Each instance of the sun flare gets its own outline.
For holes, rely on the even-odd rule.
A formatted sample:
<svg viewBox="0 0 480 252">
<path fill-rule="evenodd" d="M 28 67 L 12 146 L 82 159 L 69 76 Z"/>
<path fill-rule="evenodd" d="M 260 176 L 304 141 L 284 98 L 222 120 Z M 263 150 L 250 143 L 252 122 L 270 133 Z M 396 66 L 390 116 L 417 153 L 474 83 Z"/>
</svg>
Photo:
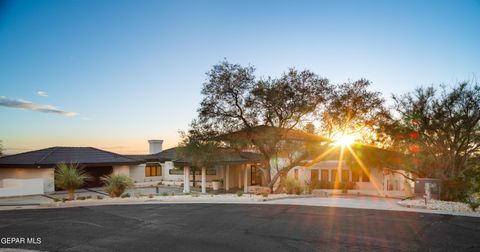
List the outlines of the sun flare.
<svg viewBox="0 0 480 252">
<path fill-rule="evenodd" d="M 333 144 L 337 146 L 349 146 L 354 143 L 355 139 L 355 136 L 351 135 L 342 135 L 333 139 Z"/>
</svg>

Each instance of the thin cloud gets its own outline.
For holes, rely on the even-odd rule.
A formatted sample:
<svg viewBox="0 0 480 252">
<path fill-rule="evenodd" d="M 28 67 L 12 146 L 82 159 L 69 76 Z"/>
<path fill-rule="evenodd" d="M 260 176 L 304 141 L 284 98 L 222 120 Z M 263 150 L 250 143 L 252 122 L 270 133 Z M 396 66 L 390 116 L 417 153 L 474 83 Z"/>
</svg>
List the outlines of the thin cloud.
<svg viewBox="0 0 480 252">
<path fill-rule="evenodd" d="M 77 113 L 75 112 L 70 112 L 59 109 L 54 106 L 46 104 L 39 104 L 31 102 L 26 100 L 18 99 L 14 99 L 3 96 L 0 96 L 0 106 L 11 108 L 15 108 L 20 109 L 35 111 L 47 113 L 51 113 L 58 114 L 71 117 L 77 115 Z"/>
<path fill-rule="evenodd" d="M 40 96 L 44 97 L 48 97 L 48 93 L 43 91 L 37 91 L 37 95 Z"/>
</svg>

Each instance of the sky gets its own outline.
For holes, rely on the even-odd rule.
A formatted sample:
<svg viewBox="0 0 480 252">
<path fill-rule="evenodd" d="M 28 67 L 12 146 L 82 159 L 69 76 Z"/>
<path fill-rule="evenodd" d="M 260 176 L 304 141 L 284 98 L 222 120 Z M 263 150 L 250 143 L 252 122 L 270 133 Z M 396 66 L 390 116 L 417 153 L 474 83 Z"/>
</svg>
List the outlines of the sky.
<svg viewBox="0 0 480 252">
<path fill-rule="evenodd" d="M 385 98 L 410 91 L 419 86 L 447 84 L 478 78 L 480 74 L 480 0 L 448 1 L 276 1 L 159 1 L 98 1 L 0 0 L 0 138 L 6 153 L 15 153 L 54 146 L 91 146 L 121 153 L 148 153 L 147 139 L 164 139 L 164 149 L 178 144 L 178 131 L 187 129 L 196 112 L 202 97 L 200 92 L 208 70 L 225 58 L 232 63 L 255 66 L 257 76 L 279 76 L 289 68 L 309 69 L 336 84 L 366 78 L 372 82 L 371 90 L 382 92 Z"/>
</svg>

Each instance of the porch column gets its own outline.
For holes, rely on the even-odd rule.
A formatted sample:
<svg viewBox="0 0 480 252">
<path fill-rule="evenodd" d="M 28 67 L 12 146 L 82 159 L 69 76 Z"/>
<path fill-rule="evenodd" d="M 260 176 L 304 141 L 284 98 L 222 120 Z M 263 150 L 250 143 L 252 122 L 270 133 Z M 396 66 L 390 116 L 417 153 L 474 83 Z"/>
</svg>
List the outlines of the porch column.
<svg viewBox="0 0 480 252">
<path fill-rule="evenodd" d="M 230 177 L 229 172 L 229 165 L 226 165 L 225 170 L 225 190 L 228 191 L 229 189 L 229 181 Z"/>
<path fill-rule="evenodd" d="M 247 193 L 248 193 L 248 172 L 249 170 L 247 165 L 244 165 L 244 192 Z"/>
<path fill-rule="evenodd" d="M 206 193 L 206 168 L 204 167 L 202 167 L 201 172 L 201 191 L 202 193 Z"/>
<path fill-rule="evenodd" d="M 190 170 L 188 166 L 185 166 L 184 169 L 184 187 L 183 192 L 185 193 L 189 193 L 190 191 Z"/>
<path fill-rule="evenodd" d="M 240 189 L 242 188 L 243 180 L 242 182 L 242 177 L 243 169 L 242 171 L 243 165 L 240 166 L 238 166 L 238 174 L 237 172 L 238 178 L 238 188 Z"/>
</svg>

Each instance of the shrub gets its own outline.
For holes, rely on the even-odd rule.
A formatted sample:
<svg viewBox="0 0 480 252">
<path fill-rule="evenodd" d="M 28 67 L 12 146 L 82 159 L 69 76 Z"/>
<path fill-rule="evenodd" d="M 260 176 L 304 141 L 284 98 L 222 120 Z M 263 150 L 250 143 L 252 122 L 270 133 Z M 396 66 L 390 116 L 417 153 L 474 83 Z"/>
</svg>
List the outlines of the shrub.
<svg viewBox="0 0 480 252">
<path fill-rule="evenodd" d="M 119 197 L 124 198 L 128 198 L 132 196 L 128 193 L 124 193 L 126 194 L 123 194 Z"/>
<path fill-rule="evenodd" d="M 468 204 L 472 210 L 473 211 L 475 212 L 478 207 L 480 206 L 480 202 L 475 202 L 472 201 L 468 202 Z"/>
<path fill-rule="evenodd" d="M 54 202 L 58 202 L 62 200 L 59 199 L 54 197 L 52 199 Z"/>
<path fill-rule="evenodd" d="M 68 199 L 73 201 L 75 194 L 75 190 L 82 186 L 86 181 L 91 179 L 91 176 L 86 173 L 82 168 L 78 167 L 78 164 L 72 164 L 68 165 L 64 163 L 59 163 L 56 168 L 54 175 L 55 185 L 60 188 L 66 190 L 68 193 Z"/>
<path fill-rule="evenodd" d="M 239 189 L 236 193 L 237 196 L 239 197 L 243 196 L 244 192 L 240 190 Z"/>
<path fill-rule="evenodd" d="M 286 177 L 282 182 L 284 191 L 288 194 L 296 194 L 298 195 L 302 193 L 303 189 L 303 188 L 300 182 L 294 178 L 290 177 Z"/>
<path fill-rule="evenodd" d="M 161 195 L 162 196 L 168 196 L 170 195 L 166 192 L 162 192 Z"/>
<path fill-rule="evenodd" d="M 152 193 L 148 195 L 149 198 L 153 198 L 154 197 L 154 193 L 153 195 Z"/>
<path fill-rule="evenodd" d="M 96 199 L 97 197 L 97 200 L 102 200 L 103 198 L 103 196 L 97 195 Z"/>
<path fill-rule="evenodd" d="M 77 200 L 84 200 L 87 198 L 83 196 L 79 196 L 78 198 L 77 196 Z"/>
<path fill-rule="evenodd" d="M 101 178 L 103 180 L 105 187 L 105 191 L 112 197 L 118 197 L 124 193 L 126 189 L 131 188 L 134 184 L 132 179 L 128 176 L 123 174 L 110 174 L 112 175 L 105 176 Z"/>
<path fill-rule="evenodd" d="M 88 195 L 84 198 L 89 199 L 93 198 L 92 197 L 91 195 Z"/>
<path fill-rule="evenodd" d="M 264 196 L 265 198 L 269 196 L 269 193 L 265 192 L 263 192 L 262 194 L 263 198 Z"/>
<path fill-rule="evenodd" d="M 199 197 L 200 194 L 197 192 L 191 192 L 191 196 L 194 197 Z"/>
</svg>

